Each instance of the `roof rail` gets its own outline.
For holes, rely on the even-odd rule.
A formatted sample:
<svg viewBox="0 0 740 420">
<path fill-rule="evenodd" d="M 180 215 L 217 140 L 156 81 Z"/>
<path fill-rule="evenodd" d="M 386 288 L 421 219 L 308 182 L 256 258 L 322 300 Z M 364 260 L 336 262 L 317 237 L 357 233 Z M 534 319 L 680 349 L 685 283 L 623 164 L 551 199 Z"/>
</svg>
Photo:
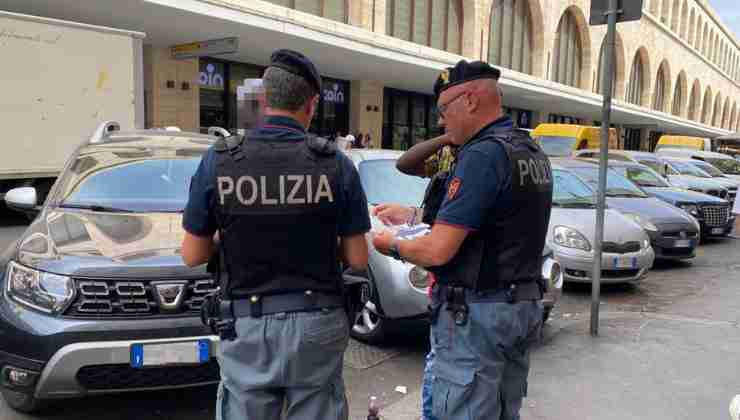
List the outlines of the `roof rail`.
<svg viewBox="0 0 740 420">
<path fill-rule="evenodd" d="M 219 137 L 230 137 L 231 133 L 227 130 L 221 127 L 213 126 L 208 129 L 208 135 Z"/>
<path fill-rule="evenodd" d="M 116 131 L 120 131 L 120 124 L 115 121 L 105 121 L 98 126 L 91 137 L 88 143 L 92 144 L 103 143 L 111 132 Z"/>
</svg>

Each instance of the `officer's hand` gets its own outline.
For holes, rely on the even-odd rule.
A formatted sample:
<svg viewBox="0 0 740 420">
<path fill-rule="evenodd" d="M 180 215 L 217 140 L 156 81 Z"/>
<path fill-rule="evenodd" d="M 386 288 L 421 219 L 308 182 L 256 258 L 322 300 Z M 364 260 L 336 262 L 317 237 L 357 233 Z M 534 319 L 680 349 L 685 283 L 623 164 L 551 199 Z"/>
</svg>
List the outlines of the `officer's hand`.
<svg viewBox="0 0 740 420">
<path fill-rule="evenodd" d="M 396 204 L 381 204 L 373 209 L 373 215 L 377 217 L 386 225 L 399 225 L 407 222 L 412 213 L 412 209 L 411 208 Z"/>
<path fill-rule="evenodd" d="M 373 245 L 377 251 L 384 255 L 388 255 L 390 247 L 395 237 L 393 233 L 387 230 L 380 233 L 373 233 L 372 240 Z"/>
</svg>

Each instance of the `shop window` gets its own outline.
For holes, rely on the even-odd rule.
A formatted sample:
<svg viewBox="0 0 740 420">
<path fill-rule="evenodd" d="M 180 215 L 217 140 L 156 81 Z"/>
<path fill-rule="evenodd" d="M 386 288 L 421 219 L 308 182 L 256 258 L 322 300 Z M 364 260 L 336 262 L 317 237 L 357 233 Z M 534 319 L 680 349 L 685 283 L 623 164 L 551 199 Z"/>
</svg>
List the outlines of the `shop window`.
<svg viewBox="0 0 740 420">
<path fill-rule="evenodd" d="M 200 86 L 200 119 L 201 129 L 213 126 L 225 127 L 227 124 L 227 117 L 224 93 L 225 79 L 225 67 L 224 63 L 201 59 L 200 64 L 199 84 Z"/>
</svg>

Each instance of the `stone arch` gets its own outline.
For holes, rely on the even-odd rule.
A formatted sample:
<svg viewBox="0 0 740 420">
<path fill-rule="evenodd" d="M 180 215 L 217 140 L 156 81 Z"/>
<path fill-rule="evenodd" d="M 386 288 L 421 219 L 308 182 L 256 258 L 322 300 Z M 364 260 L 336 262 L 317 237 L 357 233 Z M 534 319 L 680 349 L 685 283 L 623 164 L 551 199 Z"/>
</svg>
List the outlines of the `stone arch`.
<svg viewBox="0 0 740 420">
<path fill-rule="evenodd" d="M 721 90 L 718 90 L 714 100 L 714 105 L 712 111 L 712 117 L 710 120 L 712 126 L 719 127 L 721 123 L 720 119 L 721 117 L 722 95 Z"/>
<path fill-rule="evenodd" d="M 688 102 L 688 86 L 686 72 L 682 69 L 677 78 L 673 90 L 673 102 L 671 105 L 671 113 L 676 116 L 683 117 L 686 115 L 686 106 Z"/>
<path fill-rule="evenodd" d="M 661 0 L 652 0 L 650 6 L 650 13 L 654 15 L 657 18 L 659 18 L 659 4 Z"/>
<path fill-rule="evenodd" d="M 708 40 L 709 30 L 707 22 L 704 22 L 704 25 L 702 33 L 701 44 L 701 54 L 705 56 L 707 56 L 708 46 Z"/>
<path fill-rule="evenodd" d="M 650 62 L 650 56 L 646 48 L 642 45 L 635 53 L 633 57 L 630 70 L 629 79 L 625 95 L 625 101 L 642 106 L 649 106 L 652 78 L 652 72 Z M 635 72 L 640 72 L 640 75 L 636 75 Z"/>
<path fill-rule="evenodd" d="M 695 79 L 691 91 L 689 95 L 689 103 L 687 109 L 687 119 L 695 121 L 699 121 L 701 117 L 701 85 L 699 79 Z"/>
<path fill-rule="evenodd" d="M 571 5 L 566 10 L 561 13 L 558 21 L 557 30 L 559 31 L 567 16 L 571 16 L 575 23 L 576 31 L 576 37 L 580 45 L 581 53 L 580 58 L 580 66 L 579 79 L 577 83 L 578 87 L 582 89 L 587 89 L 591 84 L 591 43 L 589 26 L 584 13 L 581 8 L 575 5 Z M 556 33 L 553 50 L 550 80 L 558 81 L 558 79 L 562 79 L 556 70 L 559 67 L 555 61 L 559 58 L 559 49 L 558 44 L 560 41 L 560 36 Z"/>
<path fill-rule="evenodd" d="M 712 98 L 712 90 L 710 86 L 706 86 L 704 97 L 702 101 L 701 117 L 700 119 L 702 124 L 708 124 L 711 120 Z"/>
<path fill-rule="evenodd" d="M 661 63 L 656 74 L 653 99 L 653 109 L 664 112 L 669 109 L 670 103 L 672 85 L 671 80 L 670 66 L 667 59 L 664 59 Z"/>
<path fill-rule="evenodd" d="M 729 124 L 730 110 L 730 99 L 728 95 L 725 99 L 724 104 L 722 108 L 722 111 L 720 125 L 722 128 L 726 128 Z"/>
<path fill-rule="evenodd" d="M 623 40 L 618 30 L 615 37 L 615 62 L 614 89 L 614 97 L 617 99 L 621 99 L 625 98 L 626 80 L 625 57 Z M 601 70 L 602 56 L 605 50 L 606 42 L 606 34 L 602 40 L 601 47 L 599 51 L 599 56 L 596 63 L 597 67 L 596 80 L 594 81 L 595 93 L 601 94 L 599 84 L 602 78 L 600 74 Z"/>
<path fill-rule="evenodd" d="M 679 33 L 679 18 L 680 4 L 680 0 L 673 0 L 671 15 L 670 27 L 673 32 Z"/>
<path fill-rule="evenodd" d="M 695 47 L 695 37 L 696 33 L 695 28 L 696 18 L 695 13 L 695 9 L 692 8 L 690 14 L 688 30 L 687 42 L 693 47 Z"/>
<path fill-rule="evenodd" d="M 680 19 L 679 34 L 681 38 L 688 41 L 688 25 L 687 27 L 688 21 L 688 4 L 686 0 L 684 0 L 682 5 Z"/>
<path fill-rule="evenodd" d="M 733 130 L 734 127 L 736 127 L 737 121 L 736 122 L 737 114 L 737 104 L 734 100 L 733 102 L 730 115 L 728 130 Z"/>
<path fill-rule="evenodd" d="M 544 31 L 538 29 L 544 27 L 544 20 L 542 10 L 538 1 L 530 0 L 515 0 L 517 5 L 522 4 L 528 14 L 530 53 L 531 67 L 524 73 L 540 76 L 544 73 Z M 490 3 L 487 13 L 488 13 L 483 25 L 483 33 L 484 45 L 481 59 L 484 59 L 492 64 L 496 64 L 496 60 L 492 60 L 491 51 L 494 46 L 493 43 L 499 43 L 498 39 L 492 37 L 494 12 L 506 0 L 494 0 Z M 506 30 L 502 26 L 501 30 Z"/>
</svg>

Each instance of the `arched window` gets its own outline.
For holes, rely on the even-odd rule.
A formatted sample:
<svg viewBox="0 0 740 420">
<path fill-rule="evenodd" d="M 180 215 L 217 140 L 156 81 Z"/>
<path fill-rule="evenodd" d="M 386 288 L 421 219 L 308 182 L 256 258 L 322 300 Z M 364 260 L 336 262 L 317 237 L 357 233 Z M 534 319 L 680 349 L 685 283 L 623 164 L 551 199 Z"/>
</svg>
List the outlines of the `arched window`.
<svg viewBox="0 0 740 420">
<path fill-rule="evenodd" d="M 527 74 L 532 74 L 532 23 L 529 7 L 528 0 L 494 0 L 491 10 L 489 40 L 488 59 L 489 63 L 497 65 Z"/>
<path fill-rule="evenodd" d="M 712 97 L 711 89 L 707 86 L 704 97 L 703 101 L 701 119 L 701 123 L 708 124 L 712 105 L 711 103 Z"/>
<path fill-rule="evenodd" d="M 670 26 L 671 30 L 677 33 L 678 33 L 679 13 L 680 4 L 679 1 L 681 0 L 674 0 L 673 2 Z"/>
<path fill-rule="evenodd" d="M 653 104 L 653 109 L 660 111 L 665 111 L 665 99 L 667 91 L 666 86 L 669 81 L 669 77 L 667 74 L 667 70 L 664 62 L 660 67 L 657 74 L 654 91 Z"/>
<path fill-rule="evenodd" d="M 344 23 L 347 23 L 349 12 L 348 14 L 349 5 L 347 0 L 266 0 L 269 2 L 292 9 Z"/>
<path fill-rule="evenodd" d="M 721 123 L 720 119 L 721 117 L 721 97 L 722 99 L 721 91 L 718 91 L 717 95 L 715 99 L 713 111 L 711 121 L 711 125 L 714 126 L 719 126 Z"/>
<path fill-rule="evenodd" d="M 386 34 L 397 38 L 457 54 L 461 54 L 462 9 L 461 0 L 387 0 L 386 7 Z"/>
<path fill-rule="evenodd" d="M 682 115 L 685 98 L 685 88 L 686 80 L 685 76 L 683 72 L 681 72 L 678 77 L 674 88 L 673 101 L 671 112 L 674 115 L 680 117 Z"/>
<path fill-rule="evenodd" d="M 644 74 L 645 74 L 643 61 L 639 50 L 634 57 L 631 69 L 629 82 L 627 88 L 627 93 L 626 98 L 627 102 L 638 105 L 642 105 L 643 92 L 644 88 Z"/>
<path fill-rule="evenodd" d="M 581 81 L 582 59 L 582 50 L 580 34 L 575 17 L 571 11 L 566 11 L 561 18 L 558 25 L 553 56 L 552 80 L 562 84 L 569 85 L 575 87 L 580 87 Z"/>
<path fill-rule="evenodd" d="M 728 126 L 728 129 L 731 130 L 736 126 L 737 108 L 737 103 L 733 103 L 732 109 Z"/>
<path fill-rule="evenodd" d="M 696 10 L 692 9 L 690 14 L 688 30 L 688 36 L 687 41 L 693 48 L 695 45 L 695 11 Z"/>
<path fill-rule="evenodd" d="M 670 0 L 664 0 L 662 1 L 661 14 L 660 19 L 663 24 L 668 25 L 669 25 L 670 12 L 669 7 L 670 9 Z"/>
<path fill-rule="evenodd" d="M 679 32 L 680 33 L 680 37 L 684 39 L 684 40 L 688 40 L 688 5 L 686 0 L 684 0 L 681 11 L 681 16 Z"/>
<path fill-rule="evenodd" d="M 594 92 L 599 94 L 603 94 L 603 85 L 605 81 L 606 59 L 607 58 L 605 53 L 606 47 L 606 36 L 605 36 L 601 45 L 598 64 L 597 73 L 596 72 L 597 77 Z M 615 50 L 615 54 L 612 58 L 612 65 L 615 70 L 612 76 L 612 87 L 611 92 L 612 96 L 615 96 L 616 88 L 616 71 L 617 67 L 616 48 Z"/>
<path fill-rule="evenodd" d="M 708 38 L 708 26 L 706 22 L 704 24 L 702 40 L 701 47 L 701 51 L 702 55 L 707 56 L 709 39 Z"/>
<path fill-rule="evenodd" d="M 721 120 L 719 122 L 719 126 L 723 128 L 726 128 L 729 123 L 728 119 L 730 110 L 729 108 L 730 104 L 728 96 L 725 100 L 722 110 Z"/>
<path fill-rule="evenodd" d="M 700 100 L 700 87 L 697 79 L 692 87 L 692 89 L 689 97 L 689 101 L 687 118 L 691 120 L 696 120 L 698 116 L 698 111 Z"/>
<path fill-rule="evenodd" d="M 659 2 L 662 0 L 652 0 L 650 4 L 650 13 L 654 15 L 655 17 L 659 17 Z"/>
</svg>

